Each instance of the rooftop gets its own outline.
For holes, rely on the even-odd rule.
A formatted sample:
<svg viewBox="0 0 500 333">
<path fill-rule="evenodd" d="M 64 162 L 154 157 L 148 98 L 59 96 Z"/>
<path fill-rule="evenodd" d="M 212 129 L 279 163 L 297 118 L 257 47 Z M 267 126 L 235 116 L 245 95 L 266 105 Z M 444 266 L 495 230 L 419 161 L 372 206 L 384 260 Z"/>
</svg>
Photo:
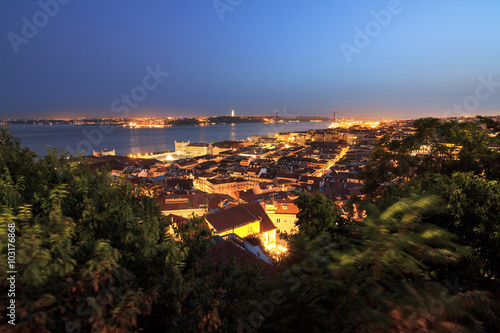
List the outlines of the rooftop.
<svg viewBox="0 0 500 333">
<path fill-rule="evenodd" d="M 207 221 L 220 233 L 231 229 L 258 221 L 260 221 L 260 232 L 266 232 L 277 228 L 270 219 L 265 211 L 258 202 L 240 205 L 215 213 L 206 216 Z"/>
</svg>

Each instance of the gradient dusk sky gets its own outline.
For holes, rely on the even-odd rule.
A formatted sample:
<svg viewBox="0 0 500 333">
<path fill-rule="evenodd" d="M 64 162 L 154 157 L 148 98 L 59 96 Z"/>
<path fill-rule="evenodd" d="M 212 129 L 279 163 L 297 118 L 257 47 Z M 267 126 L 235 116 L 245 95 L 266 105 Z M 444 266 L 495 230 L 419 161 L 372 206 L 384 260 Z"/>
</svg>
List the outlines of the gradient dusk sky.
<svg viewBox="0 0 500 333">
<path fill-rule="evenodd" d="M 403 0 L 399 1 L 279 0 L 146 0 L 2 0 L 0 7 L 0 117 L 82 116 L 116 117 L 121 96 L 134 91 L 136 98 L 130 116 L 174 116 L 227 115 L 234 109 L 237 115 L 266 115 L 277 109 L 289 115 L 324 115 L 335 108 L 340 115 L 367 117 L 409 117 L 490 114 L 500 114 L 500 0 Z M 170 73 L 156 82 L 147 69 Z M 455 104 L 464 110 L 450 113 Z"/>
</svg>

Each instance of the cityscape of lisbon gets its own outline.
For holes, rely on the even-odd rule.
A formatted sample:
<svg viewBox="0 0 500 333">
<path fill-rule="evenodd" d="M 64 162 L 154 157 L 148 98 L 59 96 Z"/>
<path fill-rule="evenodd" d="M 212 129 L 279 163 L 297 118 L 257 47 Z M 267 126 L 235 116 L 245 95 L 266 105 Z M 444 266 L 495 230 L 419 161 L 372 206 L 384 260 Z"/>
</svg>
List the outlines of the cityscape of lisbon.
<svg viewBox="0 0 500 333">
<path fill-rule="evenodd" d="M 0 7 L 0 329 L 0 333 L 199 333 L 366 333 L 500 333 L 500 48 L 499 1 L 433 1 L 429 0 L 315 1 L 282 0 L 136 1 L 2 0 Z"/>
<path fill-rule="evenodd" d="M 39 189 L 33 184 L 33 190 L 45 192 L 53 206 L 47 222 L 57 216 L 70 234 L 62 235 L 55 226 L 46 229 L 47 237 L 60 237 L 72 244 L 85 227 L 90 229 L 103 245 L 120 247 L 124 236 L 132 248 L 142 247 L 145 241 L 160 249 L 166 244 L 178 247 L 177 265 L 195 265 L 186 269 L 197 284 L 208 278 L 213 288 L 235 288 L 229 295 L 229 289 L 213 291 L 214 300 L 236 297 L 239 286 L 228 284 L 227 279 L 251 279 L 250 288 L 275 288 L 272 303 L 266 294 L 248 296 L 278 309 L 284 297 L 305 293 L 307 289 L 293 291 L 290 287 L 309 288 L 323 282 L 325 278 L 343 280 L 352 261 L 357 263 L 350 279 L 364 279 L 358 276 L 363 270 L 374 271 L 372 264 L 385 259 L 388 270 L 399 255 L 402 274 L 422 274 L 427 268 L 405 267 L 413 262 L 423 265 L 426 257 L 446 263 L 459 262 L 460 256 L 452 251 L 458 245 L 444 228 L 458 217 L 449 216 L 439 227 L 428 220 L 454 210 L 449 202 L 445 210 L 436 206 L 444 202 L 437 196 L 444 192 L 445 200 L 455 200 L 456 187 L 474 186 L 459 196 L 467 196 L 466 209 L 488 209 L 493 215 L 481 217 L 483 224 L 498 217 L 498 194 L 497 181 L 491 180 L 498 176 L 500 116 L 405 119 L 373 119 L 337 118 L 335 109 L 332 117 L 236 117 L 233 110 L 230 116 L 190 118 L 76 119 L 4 120 L 2 124 L 2 162 L 9 167 L 14 163 L 29 163 L 36 170 L 50 169 L 44 177 L 60 177 L 60 184 L 50 189 Z M 237 123 L 322 123 L 325 128 L 302 131 L 280 132 L 270 135 L 253 135 L 244 140 L 226 140 L 215 142 L 174 141 L 174 151 L 146 152 L 121 156 L 113 149 L 82 151 L 78 158 L 63 150 L 50 150 L 46 156 L 30 155 L 8 131 L 9 127 L 41 126 L 50 130 L 62 126 L 97 129 L 119 127 L 169 130 L 172 126 L 195 129 L 199 126 L 227 125 L 233 127 Z M 2 200 L 10 243 L 18 245 L 7 251 L 10 269 L 32 270 L 23 262 L 17 264 L 16 258 L 27 256 L 21 249 L 29 244 L 24 235 L 30 228 L 32 217 L 23 217 Z M 94 284 L 92 295 L 114 292 L 100 284 L 116 275 L 102 263 L 103 277 L 82 277 L 82 283 Z M 449 302 L 460 302 L 453 297 L 489 297 L 477 291 L 468 292 L 455 280 Z M 24 177 L 8 170 L 3 196 L 23 193 L 13 187 L 11 173 L 24 185 Z M 19 285 L 24 288 L 25 282 L 12 270 L 8 280 L 10 296 L 19 295 Z M 48 273 L 65 279 L 76 274 L 77 260 L 67 258 L 65 273 Z M 251 331 L 259 327 L 249 315 L 238 327 Z M 396 201 L 382 213 L 372 210 L 382 200 Z M 408 185 L 410 198 L 393 197 L 392 191 L 405 191 Z M 115 267 L 119 267 L 120 258 L 108 253 L 101 260 L 113 260 Z M 81 184 L 83 172 L 85 182 L 101 182 L 97 189 Z M 417 195 L 414 185 L 428 187 L 429 193 Z M 11 303 L 11 308 L 26 306 L 30 301 Z M 494 246 L 481 255 L 497 255 Z M 141 249 L 140 260 L 153 260 Z M 89 259 L 99 255 L 96 248 L 88 253 Z M 488 185 L 488 197 L 477 195 Z M 160 256 L 156 265 L 169 266 Z M 154 274 L 161 276 L 169 271 L 164 268 Z M 145 228 L 154 228 L 156 235 L 147 233 Z M 125 216 L 115 210 L 126 210 L 131 215 Z M 415 251 L 429 251 L 423 258 Z M 73 191 L 64 183 L 75 182 Z M 84 218 L 81 214 L 92 216 L 93 223 Z M 308 247 L 320 245 L 320 253 Z M 446 284 L 439 292 L 447 295 Z M 34 247 L 39 251 L 45 246 L 39 244 Z M 326 291 L 315 291 L 320 298 Z M 475 243 L 468 235 L 466 243 Z M 427 323 L 419 323 L 416 327 L 426 327 Z M 361 256 L 370 257 L 367 264 Z M 164 255 L 173 255 L 170 248 Z M 46 215 L 43 210 L 33 214 Z M 461 168 L 474 168 L 457 172 Z M 150 267 L 143 269 L 151 274 Z M 265 309 L 258 312 L 263 317 Z"/>
</svg>

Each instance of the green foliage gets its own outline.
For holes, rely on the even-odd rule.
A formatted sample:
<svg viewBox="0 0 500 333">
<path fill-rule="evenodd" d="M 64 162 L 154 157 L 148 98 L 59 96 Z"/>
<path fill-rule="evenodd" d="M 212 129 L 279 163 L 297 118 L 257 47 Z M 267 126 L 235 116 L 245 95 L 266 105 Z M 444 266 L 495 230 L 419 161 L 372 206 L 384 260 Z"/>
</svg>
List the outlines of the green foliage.
<svg viewBox="0 0 500 333">
<path fill-rule="evenodd" d="M 373 206 L 367 209 L 368 216 L 357 237 L 336 242 L 326 232 L 311 241 L 297 238 L 295 242 L 303 242 L 305 246 L 297 246 L 305 249 L 303 259 L 286 269 L 280 277 L 284 283 L 277 282 L 286 295 L 286 301 L 271 317 L 265 325 L 266 330 L 273 331 L 277 329 L 284 331 L 378 332 L 421 331 L 429 332 L 446 331 L 447 326 L 456 329 L 473 327 L 476 322 L 469 308 L 489 300 L 484 293 L 459 294 L 454 297 L 443 284 L 433 282 L 426 274 L 426 265 L 440 262 L 449 264 L 457 261 L 460 256 L 451 234 L 431 224 L 421 223 L 421 215 L 436 208 L 440 204 L 435 197 L 413 197 L 398 202 L 381 213 Z M 432 307 L 438 301 L 440 308 Z"/>
<path fill-rule="evenodd" d="M 440 276 L 458 274 L 467 281 L 470 288 L 479 288 L 494 291 L 500 290 L 500 286 L 498 282 L 500 278 L 500 259 L 498 255 L 500 251 L 500 183 L 496 181 L 491 181 L 470 173 L 455 172 L 450 176 L 439 174 L 428 173 L 415 178 L 404 185 L 391 188 L 384 197 L 377 200 L 378 205 L 385 206 L 412 192 L 423 194 L 434 194 L 439 195 L 443 198 L 445 211 L 426 215 L 425 220 L 453 233 L 457 236 L 457 242 L 467 250 L 464 260 L 458 265 L 451 267 L 435 267 L 436 271 Z"/>
<path fill-rule="evenodd" d="M 485 117 L 481 116 L 477 116 L 481 123 L 485 124 L 486 128 L 492 131 L 495 135 L 497 138 L 500 131 L 500 123 L 490 118 Z"/>
<path fill-rule="evenodd" d="M 252 245 L 254 246 L 258 246 L 262 245 L 262 241 L 259 235 L 257 234 L 252 234 L 245 237 L 243 238 L 247 241 Z"/>
<path fill-rule="evenodd" d="M 7 131 L 0 129 L 0 252 L 0 261 L 7 262 L 7 227 L 11 222 L 16 224 L 16 327 L 8 326 L 2 314 L 0 332 L 20 331 L 24 332 L 126 332 L 142 330 L 148 332 L 177 331 L 199 331 L 208 332 L 235 331 L 237 319 L 248 317 L 260 281 L 255 270 L 240 269 L 232 265 L 221 266 L 203 259 L 206 251 L 212 244 L 212 232 L 200 219 L 194 218 L 176 229 L 175 238 L 168 235 L 169 223 L 154 200 L 126 182 L 112 182 L 107 173 L 97 173 L 90 170 L 82 163 L 69 163 L 64 153 L 56 151 L 39 158 L 28 150 L 20 148 L 19 140 L 10 137 Z M 0 287 L 3 291 L 7 287 L 6 272 L 2 266 Z M 7 294 L 0 295 L 1 304 L 7 304 Z"/>
<path fill-rule="evenodd" d="M 70 165 L 64 154 L 55 151 L 37 159 L 29 150 L 20 148 L 19 141 L 0 129 L 0 239 L 0 261 L 7 262 L 7 227 L 9 223 L 16 223 L 16 268 L 18 272 L 16 284 L 17 331 L 61 331 L 126 332 L 133 331 L 150 321 L 163 323 L 162 330 L 168 329 L 183 310 L 188 295 L 194 291 L 201 278 L 186 282 L 180 269 L 185 265 L 188 252 L 166 234 L 167 222 L 153 198 L 144 195 L 127 183 L 111 183 L 108 175 L 90 171 L 84 164 Z M 1 287 L 6 290 L 6 272 L 2 266 Z M 8 296 L 2 294 L 2 305 Z M 203 321 L 203 316 L 193 319 Z M 3 325 L 2 331 L 9 328 Z"/>
<path fill-rule="evenodd" d="M 229 261 L 220 260 L 209 258 L 205 258 L 206 260 L 201 261 L 193 273 L 197 277 L 202 279 L 203 283 L 193 296 L 193 300 L 199 302 L 199 297 L 204 294 L 210 295 L 209 299 L 213 302 L 210 307 L 204 307 L 210 315 L 205 317 L 208 321 L 200 321 L 205 324 L 189 330 L 189 326 L 193 322 L 192 317 L 187 317 L 184 325 L 182 326 L 184 331 L 223 332 L 237 332 L 243 326 L 245 321 L 255 309 L 255 301 L 264 296 L 262 292 L 262 285 L 259 275 L 259 271 L 258 267 L 238 267 L 233 260 Z M 211 326 L 209 320 L 213 321 Z M 213 320 L 217 317 L 217 321 Z"/>
<path fill-rule="evenodd" d="M 16 268 L 18 272 L 16 288 L 17 322 L 15 328 L 20 331 L 60 331 L 71 330 L 98 331 L 132 331 L 136 326 L 137 318 L 150 312 L 155 302 L 160 300 L 159 291 L 161 285 L 151 279 L 161 271 L 172 271 L 172 282 L 176 280 L 175 269 L 165 258 L 177 249 L 168 246 L 168 241 L 162 233 L 166 222 L 151 198 L 144 197 L 133 191 L 125 185 L 111 186 L 107 176 L 91 172 L 82 165 L 72 168 L 64 155 L 58 157 L 58 150 L 36 160 L 34 154 L 25 149 L 20 149 L 18 140 L 11 138 L 3 128 L 0 133 L 0 234 L 3 240 L 0 244 L 1 261 L 6 263 L 7 241 L 7 224 L 14 223 L 16 227 Z M 2 270 L 2 290 L 5 285 L 6 272 Z M 176 253 L 177 261 L 183 257 Z"/>
<path fill-rule="evenodd" d="M 193 213 L 193 216 L 185 222 L 173 226 L 175 238 L 179 240 L 178 246 L 183 250 L 189 253 L 187 260 L 189 265 L 193 265 L 201 258 L 208 248 L 212 245 L 214 233 L 207 225 L 202 218 L 196 217 Z"/>
<path fill-rule="evenodd" d="M 390 140 L 388 136 L 380 139 L 362 176 L 368 199 L 353 198 L 352 202 L 359 202 L 368 215 L 362 223 L 355 224 L 342 218 L 330 200 L 320 194 L 302 194 L 295 200 L 300 209 L 297 224 L 300 233 L 289 237 L 289 256 L 278 264 L 281 271 L 276 280 L 262 283 L 257 267 L 243 268 L 232 262 L 212 260 L 206 253 L 212 245 L 212 232 L 201 219 L 195 217 L 175 228 L 173 238 L 168 232 L 170 225 L 153 199 L 126 182 L 112 182 L 107 173 L 94 173 L 82 163 L 69 163 L 65 153 L 55 150 L 44 157 L 38 157 L 27 149 L 21 149 L 19 142 L 0 127 L 0 262 L 7 262 L 7 226 L 14 222 L 16 238 L 16 332 L 129 332 L 198 331 L 202 332 L 273 331 L 413 332 L 498 331 L 500 305 L 499 300 L 500 242 L 500 157 L 489 146 L 498 142 L 498 123 L 479 116 L 480 123 L 447 123 L 431 118 L 416 121 L 417 134 L 403 141 Z M 3 266 L 0 271 L 0 288 L 7 289 L 6 272 Z M 2 314 L 0 332 L 11 332 Z M 449 284 L 458 275 L 463 286 Z M 0 304 L 6 304 L 7 296 L 3 293 Z M 427 147 L 427 154 L 413 153 Z"/>
<path fill-rule="evenodd" d="M 299 233 L 307 236 L 313 238 L 320 234 L 322 232 L 328 232 L 334 234 L 339 228 L 343 226 L 344 222 L 340 215 L 339 211 L 335 209 L 332 201 L 326 197 L 320 194 L 311 195 L 309 194 L 301 193 L 294 203 L 298 205 L 299 211 L 295 225 L 299 228 Z"/>
<path fill-rule="evenodd" d="M 452 122 L 442 123 L 436 119 L 421 119 L 415 122 L 416 134 L 400 142 L 383 138 L 378 142 L 371 160 L 361 175 L 365 185 L 363 191 L 369 195 L 365 201 L 375 202 L 378 207 L 386 208 L 403 198 L 415 193 L 422 195 L 439 195 L 443 200 L 443 210 L 426 214 L 422 220 L 444 229 L 456 235 L 456 241 L 461 247 L 462 261 L 452 265 L 445 265 L 438 263 L 428 265 L 426 272 L 432 279 L 441 280 L 459 276 L 469 290 L 486 290 L 493 294 L 493 299 L 499 299 L 500 257 L 499 239 L 500 233 L 500 154 L 491 147 L 499 143 L 498 131 L 499 123 L 488 118 L 478 116 L 479 122 Z M 500 302 L 496 301 L 489 306 L 482 306 L 477 315 L 488 330 L 497 330 L 500 325 L 499 316 L 490 314 L 500 311 Z M 424 148 L 428 149 L 426 154 L 414 154 Z"/>
<path fill-rule="evenodd" d="M 402 184 L 415 176 L 429 172 L 448 175 L 458 171 L 465 172 L 473 172 L 478 175 L 482 175 L 491 180 L 500 180 L 500 153 L 490 148 L 490 146 L 499 142 L 497 137 L 484 130 L 479 123 L 469 122 L 449 122 L 443 123 L 437 118 L 424 118 L 415 121 L 414 126 L 417 130 L 415 134 L 402 141 L 391 140 L 389 136 L 385 136 L 378 140 L 374 151 L 371 156 L 370 162 L 359 176 L 365 185 L 362 191 L 371 196 L 383 195 L 385 185 L 392 184 Z M 496 123 L 489 118 L 486 126 L 494 128 Z"/>
</svg>

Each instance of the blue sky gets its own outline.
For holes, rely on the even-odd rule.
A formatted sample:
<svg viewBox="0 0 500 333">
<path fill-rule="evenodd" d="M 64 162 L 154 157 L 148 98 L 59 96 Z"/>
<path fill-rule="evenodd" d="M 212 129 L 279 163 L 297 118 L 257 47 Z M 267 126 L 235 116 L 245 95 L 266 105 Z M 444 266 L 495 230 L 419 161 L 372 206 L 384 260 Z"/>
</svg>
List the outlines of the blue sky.
<svg viewBox="0 0 500 333">
<path fill-rule="evenodd" d="M 340 115 L 367 117 L 397 117 L 446 116 L 454 105 L 467 106 L 461 114 L 500 114 L 500 2 L 492 0 L 467 1 L 455 0 L 348 1 L 322 0 L 310 1 L 286 0 L 151 0 L 147 1 L 127 0 L 58 0 L 25 1 L 3 0 L 0 7 L 0 117 L 83 116 L 115 117 L 120 115 L 110 104 L 136 89 L 135 107 L 130 109 L 129 116 L 185 116 L 229 114 L 234 108 L 237 115 L 268 115 L 277 109 L 289 115 L 323 115 L 335 108 Z M 147 66 L 169 73 L 153 90 L 143 90 L 143 80 L 148 75 Z M 41 4 L 50 4 L 53 11 L 55 2 L 59 8 L 52 16 L 44 14 Z M 475 97 L 477 88 L 485 79 L 490 85 L 480 89 L 482 98 Z M 38 25 L 36 34 L 23 27 L 27 22 Z M 374 12 L 381 16 L 383 25 L 375 20 Z M 346 54 L 346 45 L 358 51 Z M 358 37 L 360 30 L 366 37 Z"/>
</svg>

